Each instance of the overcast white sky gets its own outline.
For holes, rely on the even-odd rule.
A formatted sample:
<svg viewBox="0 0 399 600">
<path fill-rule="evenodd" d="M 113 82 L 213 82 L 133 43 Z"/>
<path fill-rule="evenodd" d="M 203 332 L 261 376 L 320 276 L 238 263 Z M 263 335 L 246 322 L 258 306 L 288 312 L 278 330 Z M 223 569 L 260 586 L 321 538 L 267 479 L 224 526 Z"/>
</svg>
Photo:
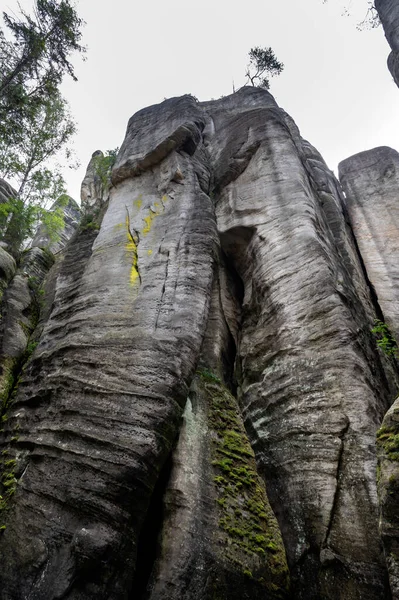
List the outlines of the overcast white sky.
<svg viewBox="0 0 399 600">
<path fill-rule="evenodd" d="M 330 168 L 336 170 L 338 162 L 354 153 L 380 145 L 388 145 L 399 150 L 399 92 L 385 64 L 389 49 L 382 29 L 358 32 L 355 25 L 367 12 L 367 0 L 329 0 L 326 5 L 320 0 L 155 0 L 147 2 L 131 0 L 77 0 L 78 14 L 85 20 L 84 43 L 88 48 L 87 61 L 75 60 L 78 83 L 64 81 L 63 92 L 70 104 L 79 129 L 74 148 L 82 165 L 78 171 L 65 170 L 69 194 L 79 201 L 80 184 L 92 152 L 97 149 L 107 150 L 121 145 L 129 117 L 144 106 L 160 102 L 165 98 L 190 93 L 202 101 L 231 93 L 233 80 L 236 88 L 244 84 L 248 50 L 254 46 L 272 46 L 279 60 L 286 65 L 281 76 L 272 80 L 271 91 L 280 105 L 294 118 L 303 136 L 319 149 Z M 343 8 L 349 4 L 353 14 L 350 18 L 342 16 Z M 6 11 L 16 6 L 15 0 L 6 0 L 3 5 Z M 28 10 L 32 0 L 22 0 L 21 5 Z"/>
</svg>

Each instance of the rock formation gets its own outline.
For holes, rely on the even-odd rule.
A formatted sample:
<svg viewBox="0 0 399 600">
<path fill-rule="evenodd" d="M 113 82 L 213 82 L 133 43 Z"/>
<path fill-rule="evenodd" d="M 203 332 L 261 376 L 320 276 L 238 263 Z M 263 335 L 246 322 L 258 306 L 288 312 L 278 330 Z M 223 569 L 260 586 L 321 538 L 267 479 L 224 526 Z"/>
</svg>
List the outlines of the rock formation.
<svg viewBox="0 0 399 600">
<path fill-rule="evenodd" d="M 397 355 L 397 350 L 392 345 L 399 337 L 399 298 L 398 277 L 399 245 L 398 241 L 399 229 L 399 153 L 390 148 L 381 147 L 352 156 L 339 164 L 339 170 L 341 183 L 346 195 L 345 203 L 351 225 L 355 234 L 364 264 L 367 278 L 382 310 L 381 317 L 389 328 L 384 335 L 388 343 L 388 350 Z M 378 460 L 377 479 L 381 513 L 379 526 L 388 568 L 392 598 L 399 599 L 399 434 L 398 399 L 385 415 L 381 428 L 377 433 L 377 450 Z"/>
<path fill-rule="evenodd" d="M 39 227 L 31 244 L 31 247 L 37 247 L 46 248 L 54 254 L 58 254 L 64 248 L 75 233 L 81 219 L 81 210 L 78 204 L 69 196 L 63 196 L 55 202 L 51 208 L 52 211 L 59 209 L 62 213 L 64 223 L 62 228 L 53 239 L 43 224 Z"/>
<path fill-rule="evenodd" d="M 373 285 L 386 322 L 399 340 L 399 202 L 399 152 L 387 147 L 381 147 L 357 154 L 340 163 L 339 168 L 339 177 L 346 196 L 346 205 L 349 217 L 369 279 Z"/>
<path fill-rule="evenodd" d="M 377 449 L 379 462 L 377 473 L 378 490 L 381 510 L 380 525 L 380 531 L 384 547 L 389 574 L 390 586 L 393 600 L 397 600 L 399 596 L 399 479 L 399 400 L 396 400 L 385 416 L 381 427 L 377 434 Z"/>
<path fill-rule="evenodd" d="M 368 600 L 389 598 L 391 563 L 385 557 L 378 527 L 375 436 L 399 386 L 396 361 L 379 350 L 371 330 L 384 313 L 353 234 L 341 186 L 314 147 L 302 139 L 294 122 L 264 89 L 246 88 L 217 101 L 200 103 L 191 96 L 172 98 L 133 115 L 114 167 L 108 204 L 103 198 L 93 227 L 85 220 L 47 276 L 34 340 L 38 340 L 18 382 L 3 394 L 1 538 L 0 588 L 3 600 L 36 599 L 232 600 L 273 598 Z M 82 191 L 90 208 L 96 193 L 90 165 Z"/>
<path fill-rule="evenodd" d="M 0 203 L 2 204 L 8 201 L 10 197 L 14 197 L 17 193 L 8 182 L 7 182 L 1 178 L 0 179 Z"/>
<path fill-rule="evenodd" d="M 395 0 L 375 0 L 374 6 L 377 10 L 381 20 L 387 40 L 392 50 L 388 58 L 388 67 L 394 79 L 395 83 L 399 86 L 399 3 Z"/>
<path fill-rule="evenodd" d="M 109 194 L 109 188 L 108 181 L 104 181 L 104 176 L 107 173 L 103 173 L 99 167 L 101 164 L 100 160 L 104 158 L 104 154 L 100 150 L 96 150 L 93 154 L 87 168 L 86 173 L 81 186 L 81 199 L 82 207 L 86 213 L 97 209 L 108 200 Z"/>
</svg>

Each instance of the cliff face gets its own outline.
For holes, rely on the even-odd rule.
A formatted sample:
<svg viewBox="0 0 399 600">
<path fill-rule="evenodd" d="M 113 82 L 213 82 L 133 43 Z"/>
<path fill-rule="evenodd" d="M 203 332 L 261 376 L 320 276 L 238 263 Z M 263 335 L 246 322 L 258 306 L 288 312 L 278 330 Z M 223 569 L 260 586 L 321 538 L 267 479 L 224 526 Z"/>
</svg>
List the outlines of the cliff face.
<svg viewBox="0 0 399 600">
<path fill-rule="evenodd" d="M 191 96 L 170 99 L 133 115 L 113 171 L 109 198 L 97 201 L 96 182 L 90 165 L 82 188 L 87 210 L 95 207 L 95 220 L 86 219 L 46 279 L 35 347 L 19 382 L 5 394 L 1 443 L 3 455 L 0 588 L 4 599 L 198 599 L 287 598 L 372 599 L 389 597 L 388 570 L 378 529 L 375 435 L 399 385 L 395 359 L 381 353 L 370 330 L 385 309 L 369 280 L 377 287 L 381 269 L 374 275 L 359 254 L 342 189 L 315 148 L 302 139 L 295 124 L 266 91 L 244 88 L 218 101 L 199 103 Z"/>
<path fill-rule="evenodd" d="M 378 12 L 384 29 L 387 40 L 392 50 L 388 58 L 388 67 L 397 85 L 399 86 L 399 6 L 396 0 L 375 0 L 374 5 Z"/>
<path fill-rule="evenodd" d="M 386 321 L 397 339 L 399 339 L 399 219 L 398 193 L 399 189 L 399 152 L 387 147 L 382 147 L 357 154 L 340 163 L 339 168 L 339 177 L 346 195 L 346 204 L 350 220 L 369 278 L 373 285 Z"/>
</svg>

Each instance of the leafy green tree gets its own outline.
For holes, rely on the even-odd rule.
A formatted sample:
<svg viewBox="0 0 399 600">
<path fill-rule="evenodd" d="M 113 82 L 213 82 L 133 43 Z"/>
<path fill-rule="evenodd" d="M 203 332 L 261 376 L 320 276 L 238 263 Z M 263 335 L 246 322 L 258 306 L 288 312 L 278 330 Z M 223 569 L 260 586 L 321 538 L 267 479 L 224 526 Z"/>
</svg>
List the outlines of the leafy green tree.
<svg viewBox="0 0 399 600">
<path fill-rule="evenodd" d="M 54 200 L 54 196 L 63 191 L 60 187 L 60 175 L 45 167 L 48 160 L 63 151 L 66 159 L 70 160 L 71 152 L 66 146 L 76 131 L 76 126 L 69 112 L 66 102 L 56 91 L 52 96 L 34 109 L 24 121 L 24 128 L 11 142 L 0 138 L 0 176 L 6 179 L 13 179 L 17 184 L 17 196 L 25 202 L 40 202 L 44 204 Z"/>
<path fill-rule="evenodd" d="M 246 70 L 247 83 L 266 89 L 270 89 L 270 84 L 269 77 L 272 77 L 281 74 L 284 68 L 284 64 L 278 61 L 271 47 L 264 48 L 254 47 L 249 52 L 249 58 L 250 60 Z"/>
<path fill-rule="evenodd" d="M 67 74 L 76 79 L 75 73 L 69 56 L 76 51 L 81 53 L 85 50 L 81 44 L 81 29 L 84 23 L 78 16 L 74 7 L 69 0 L 36 0 L 32 16 L 23 11 L 16 17 L 3 13 L 7 34 L 0 28 L 0 136 L 4 139 L 11 139 L 23 128 L 25 119 L 31 120 L 34 111 L 56 93 L 64 75 Z"/>
<path fill-rule="evenodd" d="M 65 192 L 65 185 L 59 169 L 53 161 L 63 150 L 69 163 L 72 156 L 67 145 L 77 128 L 70 115 L 67 104 L 59 92 L 59 86 L 65 73 L 77 80 L 70 58 L 75 51 L 81 53 L 85 50 L 80 42 L 83 23 L 70 0 L 35 0 L 32 16 L 21 9 L 18 17 L 3 13 L 5 27 L 0 30 L 0 177 L 10 181 L 16 188 L 16 196 L 0 206 L 0 235 L 9 245 L 11 252 L 17 254 L 24 240 L 33 233 L 38 221 L 45 222 L 50 234 L 54 236 L 61 225 L 62 206 L 53 211 L 48 211 L 48 207 Z"/>
<path fill-rule="evenodd" d="M 107 150 L 105 154 L 101 153 L 97 154 L 94 158 L 94 169 L 97 176 L 98 176 L 101 183 L 101 196 L 104 197 L 108 192 L 111 182 L 111 173 L 113 165 L 115 164 L 117 155 L 119 151 L 118 147 L 111 150 Z"/>
<path fill-rule="evenodd" d="M 49 229 L 54 228 L 50 222 L 52 218 L 59 224 L 59 215 L 46 209 L 66 191 L 64 181 L 58 167 L 49 162 L 63 150 L 66 160 L 71 160 L 71 150 L 66 146 L 76 130 L 75 124 L 70 116 L 66 103 L 56 91 L 52 96 L 30 113 L 30 119 L 26 118 L 24 128 L 11 143 L 0 139 L 0 176 L 4 179 L 11 180 L 16 188 L 16 198 L 1 207 L 3 223 L 0 222 L 4 240 L 11 246 L 11 250 L 16 253 L 26 238 L 32 234 L 37 221 L 48 221 Z"/>
</svg>

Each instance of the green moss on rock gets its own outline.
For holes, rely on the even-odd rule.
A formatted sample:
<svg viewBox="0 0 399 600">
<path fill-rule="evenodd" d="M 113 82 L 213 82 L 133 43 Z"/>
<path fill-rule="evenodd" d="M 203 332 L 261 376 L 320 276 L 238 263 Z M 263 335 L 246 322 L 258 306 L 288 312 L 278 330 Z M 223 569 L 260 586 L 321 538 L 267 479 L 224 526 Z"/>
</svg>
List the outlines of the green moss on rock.
<svg viewBox="0 0 399 600">
<path fill-rule="evenodd" d="M 255 579 L 275 594 L 279 589 L 284 595 L 289 585 L 289 579 L 285 551 L 277 521 L 269 503 L 263 481 L 258 474 L 254 454 L 248 439 L 235 398 L 216 376 L 206 370 L 199 370 L 198 374 L 208 400 L 208 423 L 211 431 L 212 447 L 212 464 L 215 472 L 216 500 L 220 515 L 219 527 L 227 537 L 226 557 L 238 567 L 245 575 Z M 268 571 L 269 577 L 264 576 Z"/>
<path fill-rule="evenodd" d="M 4 531 L 7 528 L 5 522 L 10 500 L 16 491 L 17 481 L 15 474 L 16 464 L 16 458 L 8 458 L 8 449 L 7 452 L 2 451 L 2 457 L 0 461 L 0 471 L 1 475 L 0 480 L 0 532 Z"/>
<path fill-rule="evenodd" d="M 399 427 L 389 427 L 383 426 L 378 430 L 377 435 L 377 445 L 382 448 L 387 458 L 393 461 L 399 461 Z"/>
</svg>

